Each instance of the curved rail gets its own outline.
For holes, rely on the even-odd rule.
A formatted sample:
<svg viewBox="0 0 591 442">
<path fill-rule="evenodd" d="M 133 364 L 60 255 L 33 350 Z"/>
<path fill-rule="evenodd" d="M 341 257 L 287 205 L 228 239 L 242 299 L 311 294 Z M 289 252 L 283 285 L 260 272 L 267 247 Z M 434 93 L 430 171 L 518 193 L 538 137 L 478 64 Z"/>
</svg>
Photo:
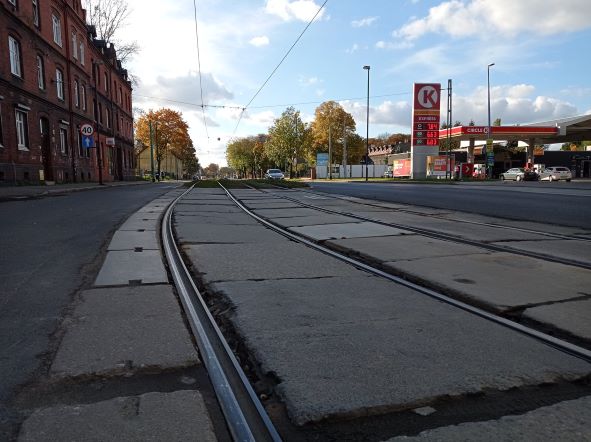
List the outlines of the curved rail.
<svg viewBox="0 0 591 442">
<path fill-rule="evenodd" d="M 246 207 L 227 190 L 223 185 L 219 184 L 231 200 L 246 213 L 261 223 L 280 234 L 300 243 L 373 274 L 409 288 L 435 299 L 441 301 L 525 335 L 529 336 L 545 344 L 591 363 L 591 350 L 576 345 L 563 340 L 491 313 L 479 308 L 455 299 L 431 289 L 427 288 L 393 275 L 360 261 L 337 252 L 289 231 L 265 219 L 254 213 Z"/>
<path fill-rule="evenodd" d="M 232 437 L 236 441 L 280 441 L 281 439 L 248 381 L 217 325 L 183 261 L 174 239 L 171 219 L 174 206 L 182 197 L 192 190 L 192 186 L 171 203 L 164 215 L 161 232 L 164 251 L 176 287 L 198 345 L 201 354 Z"/>
</svg>

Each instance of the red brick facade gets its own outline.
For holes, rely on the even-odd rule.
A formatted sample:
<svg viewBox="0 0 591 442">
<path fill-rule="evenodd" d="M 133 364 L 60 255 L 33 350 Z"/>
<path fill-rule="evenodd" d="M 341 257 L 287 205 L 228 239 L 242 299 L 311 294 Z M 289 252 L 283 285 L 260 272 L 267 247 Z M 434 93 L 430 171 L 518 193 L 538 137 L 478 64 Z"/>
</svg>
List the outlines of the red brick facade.
<svg viewBox="0 0 591 442">
<path fill-rule="evenodd" d="M 91 124 L 95 129 L 94 139 L 102 154 L 102 179 L 106 181 L 134 179 L 135 159 L 133 152 L 132 88 L 126 70 L 122 68 L 113 45 L 97 40 L 93 27 L 86 25 L 86 13 L 79 0 L 0 0 L 0 183 L 38 182 L 42 180 L 61 182 L 99 181 L 98 148 L 84 148 L 79 128 L 84 124 Z"/>
</svg>

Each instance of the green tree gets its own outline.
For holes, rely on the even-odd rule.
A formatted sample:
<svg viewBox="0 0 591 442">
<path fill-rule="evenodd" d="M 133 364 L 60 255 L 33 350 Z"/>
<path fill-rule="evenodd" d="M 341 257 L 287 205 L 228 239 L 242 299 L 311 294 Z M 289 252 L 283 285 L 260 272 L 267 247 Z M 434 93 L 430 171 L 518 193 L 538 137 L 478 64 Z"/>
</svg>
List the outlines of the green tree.
<svg viewBox="0 0 591 442">
<path fill-rule="evenodd" d="M 241 177 L 246 177 L 250 174 L 254 178 L 262 176 L 262 169 L 269 165 L 269 161 L 266 155 L 264 145 L 268 135 L 260 134 L 257 136 L 239 138 L 231 140 L 226 149 L 226 158 L 229 166 L 238 172 Z"/>
<path fill-rule="evenodd" d="M 355 133 L 356 125 L 352 115 L 346 112 L 341 105 L 333 101 L 328 101 L 319 105 L 315 111 L 315 118 L 311 125 L 313 156 L 318 152 L 323 151 L 328 151 L 330 135 L 332 147 L 332 162 L 337 163 L 342 162 L 343 154 L 343 141 L 348 139 Z"/>
<path fill-rule="evenodd" d="M 498 127 L 501 126 L 501 118 L 496 118 L 492 124 L 492 126 Z"/>
<path fill-rule="evenodd" d="M 282 167 L 289 164 L 289 175 L 293 177 L 293 166 L 297 158 L 301 158 L 303 154 L 303 147 L 302 140 L 304 136 L 305 126 L 300 117 L 300 112 L 296 111 L 294 107 L 288 107 L 279 118 L 275 119 L 273 126 L 269 128 L 269 136 L 264 146 L 266 155 L 275 165 Z"/>
</svg>

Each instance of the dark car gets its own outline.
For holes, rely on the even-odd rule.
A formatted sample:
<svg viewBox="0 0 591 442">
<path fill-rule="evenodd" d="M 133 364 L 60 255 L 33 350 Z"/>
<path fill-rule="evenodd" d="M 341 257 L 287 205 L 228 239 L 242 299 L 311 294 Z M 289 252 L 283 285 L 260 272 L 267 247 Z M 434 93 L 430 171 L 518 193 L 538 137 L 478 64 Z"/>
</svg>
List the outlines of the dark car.
<svg viewBox="0 0 591 442">
<path fill-rule="evenodd" d="M 534 171 L 522 168 L 512 168 L 505 172 L 500 175 L 501 180 L 530 181 L 536 181 L 539 179 L 539 175 Z"/>
</svg>

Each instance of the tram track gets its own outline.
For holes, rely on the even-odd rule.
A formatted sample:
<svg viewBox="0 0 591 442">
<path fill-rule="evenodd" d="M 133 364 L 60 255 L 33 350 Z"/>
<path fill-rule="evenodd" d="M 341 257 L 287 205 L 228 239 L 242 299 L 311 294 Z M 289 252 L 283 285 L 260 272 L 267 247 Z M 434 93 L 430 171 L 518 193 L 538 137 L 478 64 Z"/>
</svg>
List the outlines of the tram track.
<svg viewBox="0 0 591 442">
<path fill-rule="evenodd" d="M 591 363 L 591 350 L 556 337 L 549 334 L 486 310 L 477 306 L 466 303 L 437 290 L 385 271 L 374 265 L 352 257 L 295 233 L 255 213 L 247 207 L 227 189 L 220 184 L 227 195 L 239 208 L 259 222 L 274 231 L 294 241 L 298 242 L 325 254 L 365 271 L 411 289 L 417 292 L 465 311 L 537 340 L 564 353 L 569 354 Z M 327 213 L 335 213 L 327 209 Z M 343 213 L 335 212 L 342 215 Z"/>
<path fill-rule="evenodd" d="M 277 197 L 298 204 L 302 207 L 308 208 L 329 214 L 345 216 L 366 222 L 371 222 L 380 225 L 409 231 L 426 237 L 468 245 L 481 248 L 490 251 L 508 253 L 581 268 L 591 270 L 591 262 L 587 262 L 544 254 L 536 252 L 479 241 L 439 232 L 429 229 L 421 228 L 405 224 L 386 221 L 349 212 L 330 209 L 301 201 L 285 195 L 272 194 Z M 452 220 L 456 222 L 462 222 L 480 226 L 506 230 L 513 230 L 525 233 L 538 235 L 556 239 L 591 242 L 591 238 L 572 235 L 563 235 L 554 233 L 488 223 L 482 223 L 466 220 Z M 394 209 L 378 204 L 359 203 L 355 202 L 357 204 L 389 209 L 419 216 L 428 216 L 423 213 L 407 210 Z M 352 200 L 322 194 L 328 198 L 340 199 L 348 202 Z M 444 218 L 428 215 L 434 218 L 450 221 Z M 315 194 L 316 192 L 309 192 Z"/>
</svg>

